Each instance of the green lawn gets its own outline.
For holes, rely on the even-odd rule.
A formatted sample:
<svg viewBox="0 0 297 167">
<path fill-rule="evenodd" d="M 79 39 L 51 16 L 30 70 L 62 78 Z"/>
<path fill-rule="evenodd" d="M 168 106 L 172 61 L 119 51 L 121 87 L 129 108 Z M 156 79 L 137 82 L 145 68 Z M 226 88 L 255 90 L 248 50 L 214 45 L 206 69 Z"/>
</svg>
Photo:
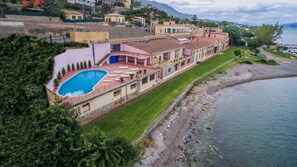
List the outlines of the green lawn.
<svg viewBox="0 0 297 167">
<path fill-rule="evenodd" d="M 174 100 L 188 85 L 191 82 L 196 78 L 226 62 L 235 57 L 233 53 L 236 48 L 231 48 L 223 54 L 210 59 L 177 76 L 139 97 L 116 109 L 102 117 L 99 118 L 83 126 L 84 131 L 89 131 L 92 127 L 97 126 L 106 134 L 113 137 L 123 137 L 130 141 L 132 141 L 136 139 L 143 133 L 145 128 L 157 118 Z"/>
</svg>

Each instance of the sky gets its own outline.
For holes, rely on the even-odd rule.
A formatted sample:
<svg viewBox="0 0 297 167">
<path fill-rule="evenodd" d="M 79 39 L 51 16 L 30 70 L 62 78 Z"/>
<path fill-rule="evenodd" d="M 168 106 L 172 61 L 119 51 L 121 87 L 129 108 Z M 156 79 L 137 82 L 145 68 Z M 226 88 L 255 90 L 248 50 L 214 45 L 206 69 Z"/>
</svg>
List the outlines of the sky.
<svg viewBox="0 0 297 167">
<path fill-rule="evenodd" d="M 168 5 L 183 13 L 192 14 L 196 14 L 198 18 L 205 19 L 217 20 L 222 21 L 222 20 L 233 21 L 239 23 L 252 25 L 271 24 L 275 24 L 278 20 L 281 24 L 286 23 L 290 23 L 297 22 L 297 0 L 154 0 Z"/>
</svg>

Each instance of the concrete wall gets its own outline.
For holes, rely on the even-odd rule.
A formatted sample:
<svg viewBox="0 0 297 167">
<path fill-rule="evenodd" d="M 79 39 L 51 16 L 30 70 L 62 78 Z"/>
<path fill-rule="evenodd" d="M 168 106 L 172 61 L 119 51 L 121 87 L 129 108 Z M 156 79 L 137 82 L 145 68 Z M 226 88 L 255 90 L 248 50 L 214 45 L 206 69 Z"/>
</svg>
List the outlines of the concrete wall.
<svg viewBox="0 0 297 167">
<path fill-rule="evenodd" d="M 84 102 L 80 102 L 80 103 L 73 106 L 73 108 L 78 109 L 79 109 L 80 113 L 81 113 L 80 117 L 89 117 L 90 114 L 91 116 L 93 112 L 98 112 L 95 114 L 99 115 L 104 114 L 99 110 L 103 109 L 104 111 L 104 107 L 109 106 L 110 109 L 114 108 L 117 104 L 121 104 L 123 102 L 130 100 L 129 96 L 130 98 L 133 94 L 135 98 L 135 96 L 137 92 L 137 82 L 136 80 L 133 81 L 128 83 L 120 86 L 108 91 L 101 94 L 98 94 L 98 96 Z M 131 84 L 132 85 L 136 83 L 136 88 L 131 88 Z M 115 95 L 115 92 L 119 91 L 121 92 L 117 95 Z"/>
<path fill-rule="evenodd" d="M 56 22 L 60 22 L 61 21 L 59 17 L 55 17 L 39 16 L 34 16 L 18 15 L 5 15 L 5 18 L 9 19 L 20 20 L 25 20 L 40 21 Z"/>
<path fill-rule="evenodd" d="M 107 42 L 109 39 L 109 33 L 107 32 L 70 32 L 70 41 L 74 42 L 85 43 L 94 43 Z"/>
<path fill-rule="evenodd" d="M 93 51 L 91 46 L 87 48 L 76 49 L 66 50 L 67 51 L 59 55 L 55 56 L 54 61 L 55 61 L 54 66 L 54 71 L 52 80 L 47 84 L 47 88 L 51 90 L 55 89 L 54 88 L 53 83 L 54 77 L 55 79 L 59 71 L 61 71 L 63 67 L 66 71 L 68 63 L 71 67 L 72 62 L 76 67 L 77 62 L 82 62 L 86 61 L 87 62 L 90 60 L 93 66 Z M 105 43 L 101 44 L 96 44 L 94 45 L 95 55 L 95 64 L 100 60 L 107 54 L 110 53 L 110 44 L 108 43 Z"/>
<path fill-rule="evenodd" d="M 140 86 L 140 92 L 142 92 L 150 88 L 155 84 L 156 84 L 157 80 L 157 73 L 154 73 L 150 74 L 142 78 L 139 84 Z M 146 78 L 147 76 L 147 83 L 143 84 L 142 81 L 143 78 Z M 150 75 L 154 75 L 156 77 L 152 80 L 150 80 Z"/>
<path fill-rule="evenodd" d="M 171 66 L 168 66 L 162 69 L 162 78 L 166 77 L 174 73 L 175 72 L 175 68 L 174 65 L 169 65 Z"/>
</svg>

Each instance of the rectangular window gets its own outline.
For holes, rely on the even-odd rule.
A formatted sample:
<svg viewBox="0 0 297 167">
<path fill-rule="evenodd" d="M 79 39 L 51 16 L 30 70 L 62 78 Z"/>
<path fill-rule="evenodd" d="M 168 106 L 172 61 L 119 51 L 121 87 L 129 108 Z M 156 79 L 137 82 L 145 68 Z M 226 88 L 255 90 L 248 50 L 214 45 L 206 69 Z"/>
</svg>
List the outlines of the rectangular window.
<svg viewBox="0 0 297 167">
<path fill-rule="evenodd" d="M 185 61 L 184 60 L 181 64 L 181 66 L 184 66 L 185 65 Z"/>
<path fill-rule="evenodd" d="M 121 95 L 121 90 L 118 90 L 114 92 L 114 97 Z"/>
<path fill-rule="evenodd" d="M 155 78 L 155 74 L 151 74 L 153 75 L 150 75 L 150 81 L 154 80 Z"/>
<path fill-rule="evenodd" d="M 148 81 L 148 77 L 146 77 L 142 79 L 142 84 L 146 84 Z"/>
<path fill-rule="evenodd" d="M 180 53 L 180 50 L 175 50 L 175 58 L 179 58 L 178 57 Z"/>
<path fill-rule="evenodd" d="M 187 62 L 188 65 L 190 63 L 190 59 L 188 59 Z"/>
<path fill-rule="evenodd" d="M 90 103 L 85 103 L 87 104 L 82 105 L 82 111 L 81 112 L 83 113 L 90 110 Z"/>
<path fill-rule="evenodd" d="M 111 44 L 111 47 L 112 51 L 121 51 L 121 45 L 119 44 Z"/>
<path fill-rule="evenodd" d="M 72 19 L 75 20 L 77 18 L 74 16 L 72 16 Z"/>
<path fill-rule="evenodd" d="M 136 83 L 131 85 L 130 84 L 130 88 L 131 90 L 136 88 Z"/>
<path fill-rule="evenodd" d="M 79 17 L 77 18 L 81 20 L 83 18 L 81 16 L 77 16 Z"/>
</svg>

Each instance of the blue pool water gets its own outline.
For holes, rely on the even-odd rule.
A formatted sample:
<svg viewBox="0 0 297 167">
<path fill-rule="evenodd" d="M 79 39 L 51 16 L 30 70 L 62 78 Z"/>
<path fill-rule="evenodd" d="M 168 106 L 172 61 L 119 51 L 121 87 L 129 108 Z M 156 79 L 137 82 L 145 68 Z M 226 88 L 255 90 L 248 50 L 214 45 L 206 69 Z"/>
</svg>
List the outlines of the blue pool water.
<svg viewBox="0 0 297 167">
<path fill-rule="evenodd" d="M 88 93 L 92 91 L 92 89 L 107 73 L 107 72 L 100 70 L 86 70 L 88 71 L 83 71 L 78 73 L 68 80 L 63 83 L 60 87 L 58 91 L 59 94 L 63 96 L 72 96 L 70 97 L 76 96 L 83 95 Z"/>
</svg>

